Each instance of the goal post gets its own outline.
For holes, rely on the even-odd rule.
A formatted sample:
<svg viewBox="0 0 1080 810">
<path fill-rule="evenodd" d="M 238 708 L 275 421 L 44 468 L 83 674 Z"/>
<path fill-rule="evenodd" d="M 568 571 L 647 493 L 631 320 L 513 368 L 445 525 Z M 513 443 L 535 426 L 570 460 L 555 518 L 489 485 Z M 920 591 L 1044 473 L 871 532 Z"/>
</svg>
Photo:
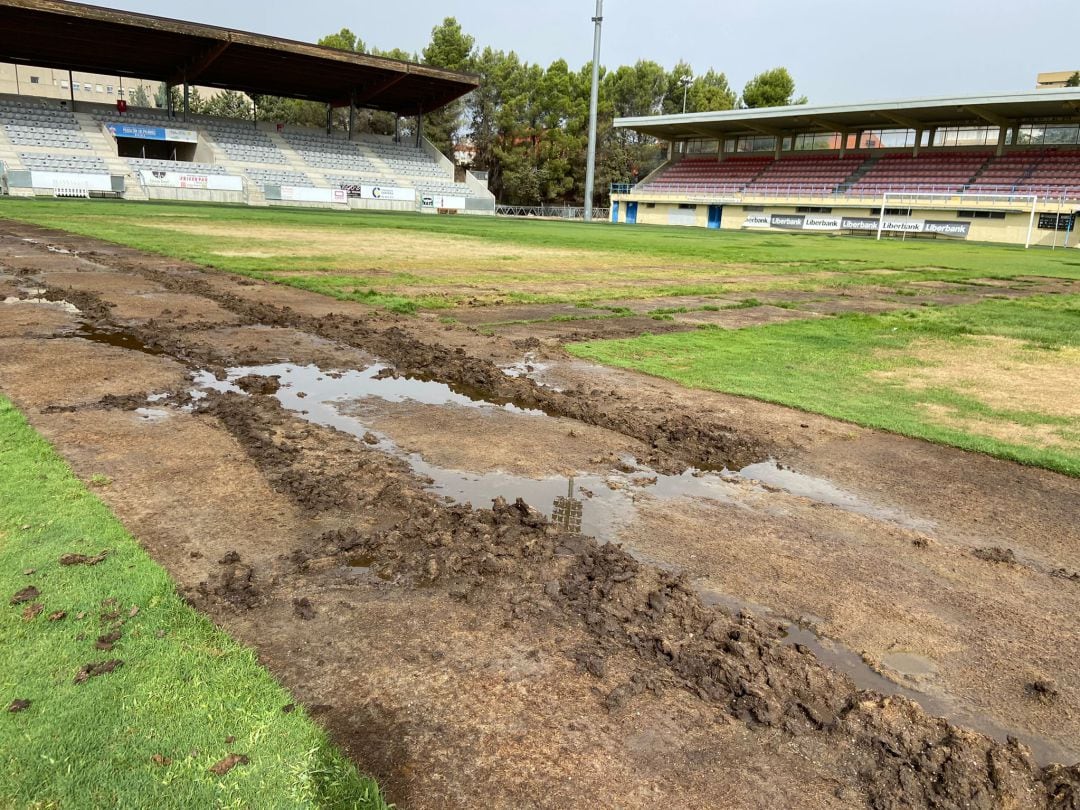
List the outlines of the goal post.
<svg viewBox="0 0 1080 810">
<path fill-rule="evenodd" d="M 885 229 L 886 213 L 890 199 L 895 202 L 905 200 L 910 208 L 920 200 L 942 199 L 979 202 L 996 201 L 1005 202 L 1013 204 L 1030 201 L 1030 217 L 1026 236 L 1025 249 L 1030 249 L 1033 238 L 1036 214 L 1039 197 L 1033 194 L 999 194 L 977 193 L 944 193 L 912 192 L 883 192 L 876 239 L 881 242 Z"/>
</svg>

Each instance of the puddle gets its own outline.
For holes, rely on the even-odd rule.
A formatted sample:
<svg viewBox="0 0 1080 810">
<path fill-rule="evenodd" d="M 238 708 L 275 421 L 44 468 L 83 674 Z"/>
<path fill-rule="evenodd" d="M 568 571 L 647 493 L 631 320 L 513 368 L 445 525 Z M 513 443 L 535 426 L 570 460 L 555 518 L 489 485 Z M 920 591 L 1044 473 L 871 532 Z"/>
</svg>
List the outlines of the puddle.
<svg viewBox="0 0 1080 810">
<path fill-rule="evenodd" d="M 121 330 L 99 328 L 89 323 L 82 323 L 77 329 L 65 337 L 80 338 L 92 342 L 143 353 L 159 357 L 165 353 L 163 349 L 148 346 L 132 335 Z"/>
<path fill-rule="evenodd" d="M 569 480 L 563 476 L 531 478 L 499 472 L 477 473 L 439 467 L 426 461 L 419 453 L 406 453 L 385 434 L 373 429 L 353 407 L 348 414 L 342 410 L 373 396 L 393 404 L 408 401 L 437 406 L 457 406 L 515 413 L 523 418 L 548 418 L 542 411 L 521 408 L 509 403 L 493 403 L 438 382 L 412 378 L 382 376 L 388 367 L 378 364 L 362 371 L 328 372 L 311 365 L 275 364 L 265 366 L 232 368 L 223 382 L 206 371 L 194 375 L 197 387 L 221 391 L 240 392 L 234 381 L 248 375 L 280 377 L 281 387 L 275 395 L 286 409 L 315 424 L 332 427 L 362 440 L 369 433 L 380 439 L 375 447 L 406 462 L 417 476 L 430 482 L 427 489 L 453 502 L 487 508 L 498 495 L 512 502 L 519 497 L 551 519 L 570 510 L 574 521 L 572 530 L 600 538 L 614 539 L 620 527 L 634 518 L 640 498 L 672 499 L 697 496 L 734 504 L 737 486 L 719 476 L 689 470 L 680 475 L 663 475 L 625 458 L 625 472 L 585 475 Z"/>
<path fill-rule="evenodd" d="M 938 669 L 934 662 L 917 654 L 905 652 L 897 652 L 886 655 L 882 660 L 883 665 L 899 674 L 916 680 L 936 676 Z"/>
<path fill-rule="evenodd" d="M 921 691 L 901 685 L 881 675 L 852 650 L 835 641 L 816 634 L 805 622 L 783 622 L 783 644 L 791 646 L 800 645 L 810 650 L 824 665 L 848 675 L 859 689 L 876 692 L 888 696 L 903 696 L 917 703 L 929 714 L 947 719 L 951 723 L 983 734 L 1005 744 L 1010 736 L 1030 747 L 1034 759 L 1043 766 L 1055 763 L 1070 764 L 1080 760 L 1080 750 L 1069 750 L 1052 740 L 1004 726 L 993 719 L 976 713 L 948 695 Z M 728 595 L 705 589 L 697 589 L 705 604 L 721 606 L 734 613 L 744 610 L 766 620 L 776 618 L 768 608 L 736 599 Z M 903 675 L 905 667 L 913 674 L 936 674 L 936 666 L 927 659 L 911 653 L 894 653 L 885 657 L 883 664 Z"/>
<path fill-rule="evenodd" d="M 139 408 L 134 411 L 143 421 L 151 423 L 156 423 L 165 421 L 171 418 L 172 414 L 166 410 L 149 408 Z"/>
<path fill-rule="evenodd" d="M 937 524 L 933 521 L 912 516 L 899 509 L 874 504 L 838 487 L 829 480 L 796 472 L 773 461 L 750 465 L 739 472 L 741 476 L 781 489 L 790 494 L 833 506 L 848 511 L 892 523 L 914 531 L 931 532 L 937 528 Z"/>
<path fill-rule="evenodd" d="M 20 304 L 46 306 L 58 308 L 70 314 L 76 315 L 81 314 L 79 309 L 72 304 L 66 301 L 53 301 L 41 298 L 29 298 L 7 297 L 3 299 L 2 303 L 6 305 L 18 305 Z"/>
</svg>

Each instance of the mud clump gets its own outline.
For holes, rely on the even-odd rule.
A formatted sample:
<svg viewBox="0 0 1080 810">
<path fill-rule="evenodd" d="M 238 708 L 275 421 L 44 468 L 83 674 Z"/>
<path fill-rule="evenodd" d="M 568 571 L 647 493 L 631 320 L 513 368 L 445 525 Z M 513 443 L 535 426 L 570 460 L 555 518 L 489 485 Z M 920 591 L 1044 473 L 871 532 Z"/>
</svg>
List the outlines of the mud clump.
<svg viewBox="0 0 1080 810">
<path fill-rule="evenodd" d="M 28 622 L 32 621 L 43 612 L 45 606 L 41 603 L 33 603 L 25 607 L 22 615 L 23 621 Z"/>
<path fill-rule="evenodd" d="M 60 566 L 75 566 L 79 565 L 90 566 L 96 566 L 105 560 L 108 556 L 110 552 L 106 550 L 95 556 L 91 556 L 75 553 L 66 554 L 60 557 L 59 562 Z"/>
<path fill-rule="evenodd" d="M 278 392 L 281 386 L 281 380 L 280 376 L 270 376 L 246 375 L 234 381 L 235 385 L 248 394 L 268 395 L 272 395 Z"/>
<path fill-rule="evenodd" d="M 122 635 L 120 631 L 116 630 L 99 637 L 94 646 L 98 651 L 111 651 L 117 642 L 121 639 Z"/>
<path fill-rule="evenodd" d="M 1039 678 L 1027 685 L 1025 689 L 1028 696 L 1045 703 L 1053 703 L 1059 698 L 1060 694 L 1056 685 L 1052 680 Z"/>
<path fill-rule="evenodd" d="M 84 683 L 93 677 L 97 677 L 111 673 L 122 667 L 124 662 L 121 660 L 111 660 L 103 662 L 85 664 L 76 675 L 74 679 L 74 683 L 79 684 Z"/>
<path fill-rule="evenodd" d="M 261 603 L 262 596 L 256 584 L 253 567 L 240 563 L 240 556 L 234 551 L 223 556 L 221 563 L 224 569 L 221 573 L 212 575 L 209 579 L 198 584 L 196 592 L 205 601 L 223 602 L 236 608 L 250 610 Z"/>
<path fill-rule="evenodd" d="M 311 620 L 316 617 L 317 612 L 308 598 L 298 598 L 293 600 L 294 614 L 302 620 Z"/>
<path fill-rule="evenodd" d="M 208 769 L 217 776 L 223 776 L 239 765 L 248 765 L 250 761 L 247 755 L 231 753 Z"/>
<path fill-rule="evenodd" d="M 998 564 L 1017 564 L 1017 559 L 1013 550 L 999 547 L 991 547 L 974 550 L 973 556 L 986 562 Z"/>
<path fill-rule="evenodd" d="M 28 699 L 16 699 L 11 702 L 7 708 L 8 713 L 18 713 L 29 709 L 32 704 L 32 701 Z"/>
<path fill-rule="evenodd" d="M 34 586 L 29 586 L 14 594 L 8 603 L 13 606 L 29 602 L 40 596 L 40 591 Z"/>
</svg>

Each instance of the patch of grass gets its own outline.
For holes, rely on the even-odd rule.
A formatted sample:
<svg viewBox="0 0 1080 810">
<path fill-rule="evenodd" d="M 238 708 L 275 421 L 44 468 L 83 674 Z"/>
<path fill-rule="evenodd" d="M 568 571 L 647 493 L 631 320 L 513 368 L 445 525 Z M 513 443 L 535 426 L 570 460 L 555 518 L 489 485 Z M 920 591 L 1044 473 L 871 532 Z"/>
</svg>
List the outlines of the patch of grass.
<svg viewBox="0 0 1080 810">
<path fill-rule="evenodd" d="M 1080 444 L 1075 439 L 1076 420 L 1036 410 L 991 407 L 970 389 L 970 382 L 957 380 L 955 385 L 922 388 L 906 385 L 905 370 L 917 371 L 920 361 L 911 354 L 915 342 L 935 341 L 953 346 L 959 359 L 980 337 L 995 336 L 1023 342 L 1027 362 L 1038 362 L 1037 352 L 1046 351 L 1046 379 L 1075 372 L 1051 365 L 1058 348 L 1080 346 L 1080 296 L 1044 296 L 1012 301 L 991 300 L 960 307 L 916 309 L 874 316 L 851 314 L 729 331 L 702 328 L 694 332 L 577 344 L 567 348 L 578 356 L 669 378 L 686 385 L 757 398 L 866 425 L 1080 476 Z M 1055 436 L 1053 443 L 1030 439 L 1032 427 L 1039 427 Z M 1000 438 L 1015 432 L 1016 439 Z"/>
<path fill-rule="evenodd" d="M 299 209 L 110 201 L 1 199 L 0 215 L 111 241 L 230 272 L 277 281 L 345 300 L 359 300 L 400 311 L 454 307 L 466 302 L 565 303 L 588 306 L 605 301 L 680 296 L 720 296 L 782 290 L 838 290 L 874 285 L 900 290 L 913 281 L 969 282 L 980 279 L 1016 279 L 1031 275 L 1080 280 L 1080 269 L 1069 251 L 1024 250 L 1012 247 L 919 240 L 881 242 L 804 234 L 782 236 L 673 227 L 618 228 L 569 222 L 529 221 L 474 217 L 443 217 L 377 212 L 347 213 Z M 297 250 L 297 234 L 302 232 L 305 249 Z"/>
<path fill-rule="evenodd" d="M 166 572 L 154 563 L 101 502 L 85 488 L 7 400 L 0 398 L 0 749 L 0 807 L 354 808 L 376 810 L 387 808 L 374 782 L 360 776 L 302 709 L 282 712 L 294 700 L 256 661 L 253 651 L 238 645 L 180 600 Z M 122 659 L 121 668 L 77 684 L 74 678 L 84 664 Z M 58 559 L 69 552 L 94 556 L 107 549 L 109 555 L 96 566 L 60 566 Z M 250 761 L 219 777 L 209 769 L 230 753 L 245 754 Z M 112 651 L 95 651 L 95 640 L 123 620 L 122 635 Z M 12 595 L 31 585 L 41 592 L 24 605 L 9 605 Z M 30 699 L 30 707 L 16 714 L 5 711 L 13 699 Z M 40 614 L 24 619 L 24 606 L 42 604 Z M 102 614 L 115 611 L 120 619 L 102 620 Z M 50 622 L 49 615 L 62 611 L 67 616 Z"/>
</svg>

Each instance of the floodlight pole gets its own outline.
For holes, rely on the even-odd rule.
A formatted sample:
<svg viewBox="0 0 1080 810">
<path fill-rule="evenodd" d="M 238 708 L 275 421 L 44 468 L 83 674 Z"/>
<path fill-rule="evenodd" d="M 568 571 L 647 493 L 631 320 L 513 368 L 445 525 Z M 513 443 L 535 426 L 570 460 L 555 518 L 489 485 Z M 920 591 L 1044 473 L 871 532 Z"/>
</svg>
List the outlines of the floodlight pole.
<svg viewBox="0 0 1080 810">
<path fill-rule="evenodd" d="M 586 176 L 584 222 L 591 222 L 593 218 L 593 204 L 596 158 L 599 79 L 599 66 L 603 12 L 603 0 L 596 0 L 596 13 L 593 20 L 595 26 L 592 71 L 589 132 Z"/>
</svg>

